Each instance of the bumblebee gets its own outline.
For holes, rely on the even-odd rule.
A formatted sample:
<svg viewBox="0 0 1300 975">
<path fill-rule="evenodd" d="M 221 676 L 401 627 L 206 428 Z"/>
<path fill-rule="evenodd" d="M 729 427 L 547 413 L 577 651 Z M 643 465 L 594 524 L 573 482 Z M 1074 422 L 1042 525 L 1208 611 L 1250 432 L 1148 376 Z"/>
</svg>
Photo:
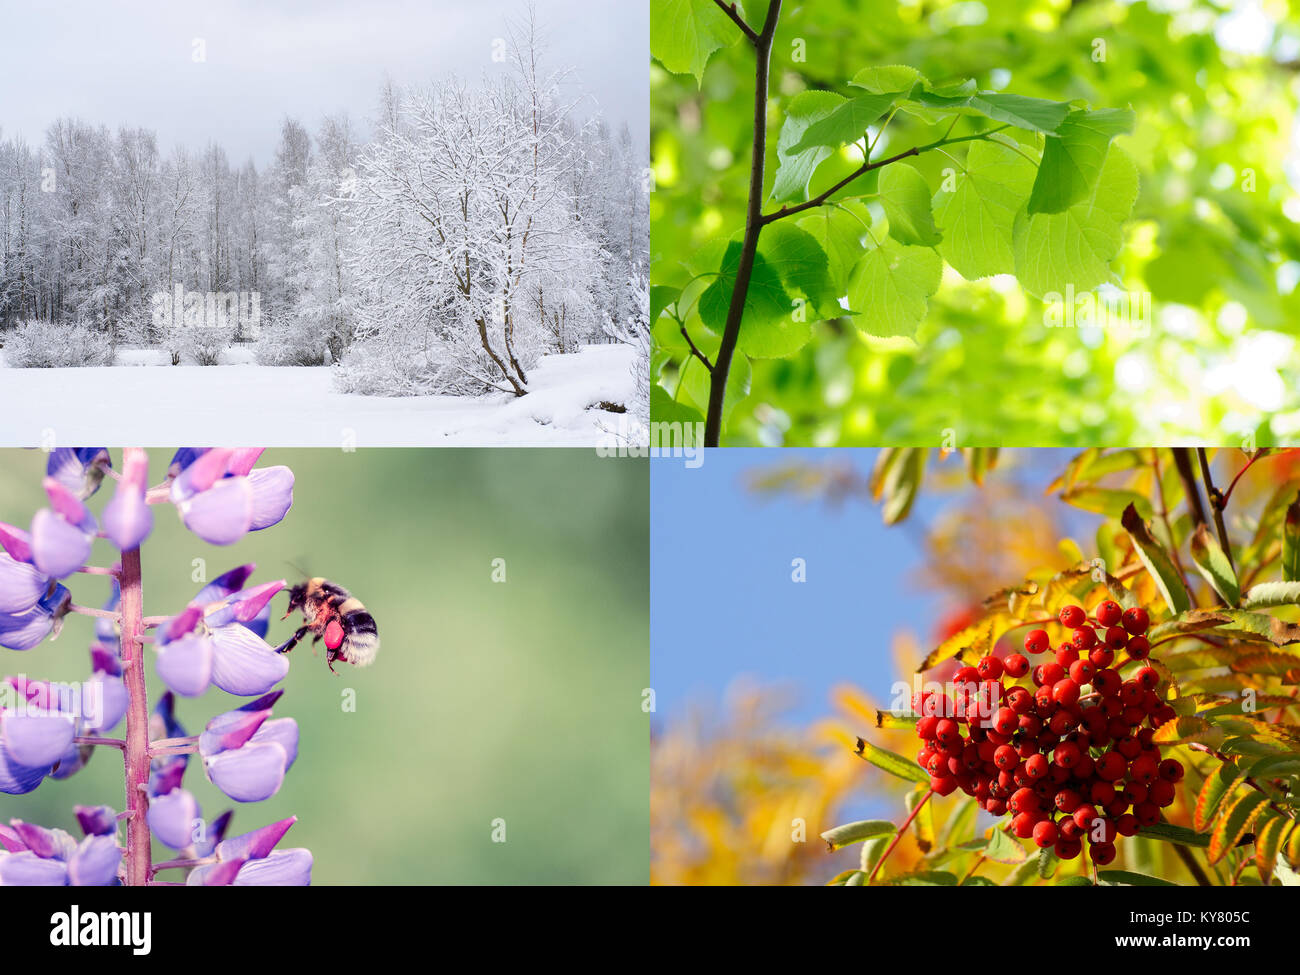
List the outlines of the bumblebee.
<svg viewBox="0 0 1300 975">
<path fill-rule="evenodd" d="M 282 619 L 287 619 L 296 609 L 302 613 L 304 624 L 283 644 L 275 649 L 286 654 L 309 632 L 314 634 L 313 644 L 323 640 L 327 648 L 327 663 L 331 671 L 337 673 L 332 665 L 337 659 L 358 666 L 366 666 L 372 663 L 379 649 L 376 621 L 359 600 L 342 587 L 324 578 L 317 577 L 291 587 L 289 606 Z"/>
</svg>

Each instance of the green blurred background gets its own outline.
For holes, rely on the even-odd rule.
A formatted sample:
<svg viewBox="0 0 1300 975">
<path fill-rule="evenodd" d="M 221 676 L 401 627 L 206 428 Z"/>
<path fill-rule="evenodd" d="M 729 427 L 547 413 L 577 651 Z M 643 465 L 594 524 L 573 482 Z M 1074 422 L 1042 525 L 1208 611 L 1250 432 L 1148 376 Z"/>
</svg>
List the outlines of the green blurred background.
<svg viewBox="0 0 1300 975">
<path fill-rule="evenodd" d="M 1008 276 L 967 283 L 949 269 L 915 339 L 870 337 L 845 320 L 817 324 L 812 341 L 789 358 L 739 361 L 731 374 L 750 387 L 727 420 L 723 446 L 930 446 L 952 429 L 965 445 L 1084 446 L 1254 439 L 1259 445 L 1294 442 L 1300 424 L 1300 149 L 1300 0 L 1252 4 L 1197 0 L 1151 3 L 1122 0 L 785 0 L 772 53 L 766 187 L 773 185 L 780 125 L 793 98 L 808 89 L 853 93 L 847 81 L 863 66 L 911 65 L 937 84 L 974 77 L 980 89 L 1135 110 L 1136 132 L 1117 141 L 1140 166 L 1141 192 L 1115 265 L 1124 290 L 1151 293 L 1157 319 L 1151 333 L 1043 328 L 1043 306 Z M 652 282 L 682 286 L 692 277 L 685 265 L 702 246 L 743 229 L 753 125 L 754 55 L 737 30 L 725 32 L 729 45 L 713 54 L 701 83 L 651 63 L 651 150 L 657 190 L 651 196 Z M 677 325 L 667 316 L 654 323 L 655 418 L 693 419 L 708 402 L 702 371 L 680 370 L 690 356 Z M 943 137 L 920 123 L 898 116 L 884 131 L 877 159 Z M 812 181 L 813 193 L 833 185 L 862 161 L 843 152 L 821 165 Z M 934 188 L 951 160 L 931 152 L 913 161 Z M 695 314 L 688 323 L 694 341 L 711 357 L 720 341 Z M 762 23 L 766 0 L 746 0 L 740 5 L 753 25 Z M 873 173 L 848 186 L 846 194 L 875 192 Z M 652 19 L 680 9 L 655 0 Z"/>
<path fill-rule="evenodd" d="M 235 805 L 231 836 L 293 814 L 300 819 L 280 845 L 313 851 L 315 884 L 642 884 L 648 882 L 648 720 L 640 705 L 648 674 L 648 468 L 645 460 L 601 459 L 591 450 L 269 450 L 258 466 L 285 464 L 296 473 L 294 505 L 282 523 L 223 549 L 206 544 L 183 528 L 172 505 L 155 506 L 155 530 L 142 549 L 146 615 L 175 614 L 195 594 L 193 559 L 205 559 L 208 580 L 246 561 L 259 565 L 251 584 L 308 573 L 330 577 L 362 599 L 376 618 L 382 643 L 376 664 L 363 670 L 340 664 L 337 678 L 306 641 L 295 650 L 275 717 L 293 716 L 300 723 L 300 754 L 278 794 L 262 804 L 234 804 L 207 782 L 196 758 L 185 777 L 208 819 Z M 27 797 L 0 796 L 0 821 L 16 817 L 80 834 L 72 811 L 75 803 L 123 806 L 121 759 L 115 750 L 100 749 L 88 766 L 65 782 L 48 781 Z M 86 679 L 93 620 L 70 615 L 59 638 L 24 653 L 0 649 L 0 673 L 59 680 Z M 46 499 L 40 486 L 47 455 L 35 450 L 2 450 L 0 454 L 0 519 L 24 527 Z M 213 715 L 245 702 L 214 688 L 201 699 L 178 699 L 177 715 L 192 735 Z M 82 574 L 65 581 L 77 602 L 98 607 L 109 594 L 107 579 Z M 278 622 L 288 598 L 278 595 L 268 642 L 279 643 L 292 632 L 291 622 Z M 150 483 L 160 482 L 173 451 L 150 450 Z M 98 517 L 114 489 L 108 480 L 88 504 Z M 117 550 L 97 541 L 94 564 L 113 564 Z M 491 823 L 505 819 L 507 842 L 492 843 Z M 492 560 L 506 560 L 506 583 L 492 582 Z M 347 688 L 356 689 L 356 713 L 341 710 Z M 149 663 L 151 705 L 162 687 Z M 155 861 L 175 855 L 155 843 Z M 181 880 L 182 871 L 167 871 L 160 879 Z"/>
</svg>

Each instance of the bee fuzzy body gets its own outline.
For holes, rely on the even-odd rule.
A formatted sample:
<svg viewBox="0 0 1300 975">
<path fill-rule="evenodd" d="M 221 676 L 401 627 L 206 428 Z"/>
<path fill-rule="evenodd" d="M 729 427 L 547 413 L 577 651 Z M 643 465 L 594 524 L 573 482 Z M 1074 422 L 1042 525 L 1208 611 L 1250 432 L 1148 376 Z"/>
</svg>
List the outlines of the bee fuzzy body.
<svg viewBox="0 0 1300 975">
<path fill-rule="evenodd" d="M 276 649 L 280 652 L 288 652 L 308 633 L 313 633 L 313 642 L 324 641 L 327 651 L 327 662 L 332 672 L 334 661 L 339 660 L 358 666 L 367 666 L 373 662 L 380 647 L 376 622 L 362 602 L 342 587 L 322 577 L 316 577 L 289 589 L 290 601 L 285 619 L 296 610 L 302 613 L 304 624 L 287 642 Z"/>
</svg>

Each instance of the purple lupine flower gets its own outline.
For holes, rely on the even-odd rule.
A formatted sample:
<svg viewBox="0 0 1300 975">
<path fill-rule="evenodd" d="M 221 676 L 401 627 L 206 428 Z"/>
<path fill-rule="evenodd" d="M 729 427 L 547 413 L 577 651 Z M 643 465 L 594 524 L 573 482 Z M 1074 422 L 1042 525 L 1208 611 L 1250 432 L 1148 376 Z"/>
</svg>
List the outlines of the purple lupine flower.
<svg viewBox="0 0 1300 975">
<path fill-rule="evenodd" d="M 0 885 L 26 886 L 110 886 L 118 883 L 117 871 L 123 855 L 117 843 L 115 823 L 112 832 L 90 833 L 79 843 L 63 830 L 46 828 L 12 819 L 8 828 L 0 827 L 0 844 L 5 848 L 0 854 Z"/>
<path fill-rule="evenodd" d="M 159 648 L 156 664 L 159 676 L 170 689 L 184 696 L 198 696 L 211 684 L 239 697 L 265 694 L 288 673 L 288 660 L 263 640 L 254 627 L 260 627 L 269 611 L 269 601 L 285 584 L 280 580 L 221 595 L 231 584 L 245 580 L 252 567 L 242 567 L 228 573 L 200 592 L 199 596 L 218 595 L 218 600 L 208 603 L 192 602 L 183 612 L 161 626 L 157 637 Z"/>
<path fill-rule="evenodd" d="M 0 551 L 0 615 L 12 615 L 25 612 L 35 606 L 47 591 L 50 583 L 50 578 L 30 563 L 16 560 L 6 551 Z"/>
<path fill-rule="evenodd" d="M 250 532 L 270 527 L 281 521 L 292 505 L 293 474 L 288 467 L 252 468 L 261 453 L 261 448 L 216 448 L 204 450 L 187 448 L 177 452 L 169 468 L 171 483 L 170 496 L 187 528 L 211 544 L 229 545 Z"/>
<path fill-rule="evenodd" d="M 199 749 L 208 778 L 229 797 L 241 802 L 254 802 L 264 800 L 277 792 L 297 756 L 298 728 L 293 718 L 268 721 L 274 704 L 284 692 L 276 691 L 242 707 L 213 717 L 199 738 Z"/>
<path fill-rule="evenodd" d="M 112 467 L 107 448 L 95 448 L 57 448 L 50 451 L 47 463 L 47 476 L 58 481 L 83 500 L 94 494 L 99 488 L 106 471 Z"/>
<path fill-rule="evenodd" d="M 37 645 L 48 636 L 57 637 L 71 602 L 70 592 L 60 584 L 55 584 L 34 606 L 24 612 L 13 614 L 0 613 L 0 646 L 15 650 L 28 650 Z"/>
<path fill-rule="evenodd" d="M 56 578 L 65 578 L 87 563 L 98 528 L 97 521 L 77 495 L 55 478 L 46 477 L 43 483 L 51 506 L 39 509 L 33 517 L 30 532 L 31 561 L 41 571 Z"/>
<path fill-rule="evenodd" d="M 147 487 L 147 454 L 138 448 L 128 448 L 124 451 L 123 472 L 113 498 L 105 509 L 103 515 L 105 533 L 122 552 L 137 548 L 150 533 L 153 523 L 152 512 L 145 499 Z"/>
<path fill-rule="evenodd" d="M 291 817 L 217 844 L 215 851 L 215 862 L 194 869 L 187 879 L 187 885 L 222 886 L 309 886 L 313 860 L 309 851 L 301 848 L 278 851 L 274 847 L 298 818 Z"/>
</svg>

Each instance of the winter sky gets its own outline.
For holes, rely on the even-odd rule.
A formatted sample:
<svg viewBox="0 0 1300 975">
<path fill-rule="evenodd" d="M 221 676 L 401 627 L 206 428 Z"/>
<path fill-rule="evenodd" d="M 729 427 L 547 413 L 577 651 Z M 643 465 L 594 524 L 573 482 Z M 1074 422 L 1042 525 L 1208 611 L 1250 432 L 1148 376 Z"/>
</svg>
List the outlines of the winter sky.
<svg viewBox="0 0 1300 975">
<path fill-rule="evenodd" d="M 8 4 L 0 46 L 0 137 L 20 136 L 33 146 L 42 143 L 47 125 L 58 116 L 73 116 L 114 129 L 124 124 L 155 129 L 163 153 L 180 143 L 197 150 L 215 139 L 235 165 L 251 156 L 260 167 L 271 162 L 282 117 L 295 115 L 314 132 L 322 116 L 345 110 L 357 124 L 372 117 L 384 76 L 400 84 L 421 83 L 453 73 L 470 81 L 506 67 L 492 60 L 494 40 L 504 36 L 507 23 L 527 14 L 527 0 L 129 0 L 71 0 L 50 5 Z M 644 147 L 648 128 L 648 5 L 642 0 L 534 0 L 551 66 L 571 66 L 577 71 L 565 94 L 571 99 L 593 95 L 613 128 L 628 124 L 637 143 Z M 206 60 L 195 60 L 197 39 L 202 41 Z"/>
</svg>

